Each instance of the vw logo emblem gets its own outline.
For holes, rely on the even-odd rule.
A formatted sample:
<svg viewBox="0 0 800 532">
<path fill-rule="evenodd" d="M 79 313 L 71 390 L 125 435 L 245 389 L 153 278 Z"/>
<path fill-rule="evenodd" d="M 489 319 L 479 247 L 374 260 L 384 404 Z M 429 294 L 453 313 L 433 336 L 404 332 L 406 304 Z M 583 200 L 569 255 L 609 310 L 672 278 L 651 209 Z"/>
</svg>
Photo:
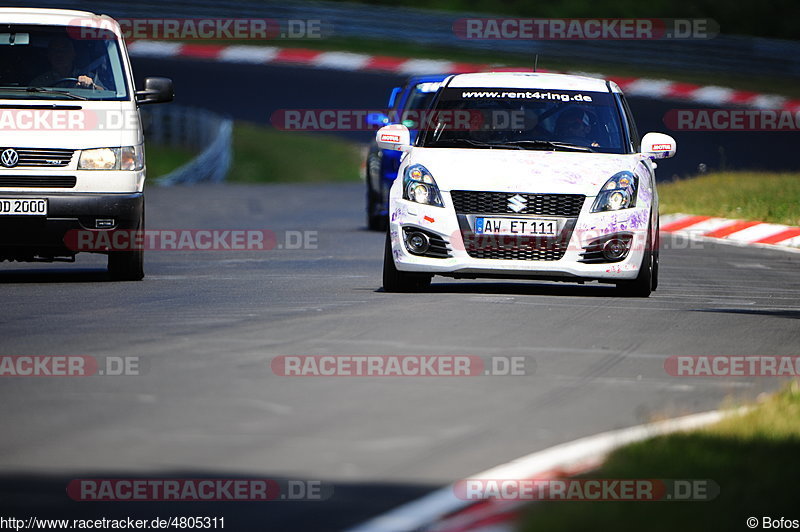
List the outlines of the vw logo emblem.
<svg viewBox="0 0 800 532">
<path fill-rule="evenodd" d="M 0 164 L 7 168 L 11 168 L 17 165 L 19 161 L 19 156 L 17 152 L 13 149 L 10 148 L 3 151 L 0 155 Z"/>
<path fill-rule="evenodd" d="M 519 213 L 525 209 L 527 205 L 527 199 L 518 194 L 508 199 L 508 208 L 515 212 Z"/>
</svg>

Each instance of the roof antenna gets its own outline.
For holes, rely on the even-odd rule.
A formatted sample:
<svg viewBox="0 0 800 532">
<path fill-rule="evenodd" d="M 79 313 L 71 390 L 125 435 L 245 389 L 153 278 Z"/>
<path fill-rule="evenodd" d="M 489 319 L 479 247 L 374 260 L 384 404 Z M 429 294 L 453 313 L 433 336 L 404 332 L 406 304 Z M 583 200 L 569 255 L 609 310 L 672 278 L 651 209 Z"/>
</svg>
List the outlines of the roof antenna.
<svg viewBox="0 0 800 532">
<path fill-rule="evenodd" d="M 535 56 L 535 61 L 534 65 L 533 72 L 537 72 L 538 62 L 539 55 L 538 52 Z"/>
</svg>

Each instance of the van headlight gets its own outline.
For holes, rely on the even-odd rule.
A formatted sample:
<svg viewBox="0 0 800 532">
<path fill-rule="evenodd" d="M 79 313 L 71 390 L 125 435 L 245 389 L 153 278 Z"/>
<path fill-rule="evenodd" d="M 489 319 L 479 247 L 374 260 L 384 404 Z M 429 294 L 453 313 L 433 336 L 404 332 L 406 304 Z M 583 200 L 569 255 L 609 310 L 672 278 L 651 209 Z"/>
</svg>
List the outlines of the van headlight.
<svg viewBox="0 0 800 532">
<path fill-rule="evenodd" d="M 108 148 L 100 148 L 84 150 L 81 153 L 78 165 L 78 170 L 120 170 L 135 171 L 144 169 L 144 150 L 142 145 Z"/>
<path fill-rule="evenodd" d="M 615 211 L 630 208 L 635 206 L 638 186 L 638 178 L 632 173 L 628 171 L 623 171 L 616 174 L 606 182 L 599 192 L 590 212 Z"/>
<path fill-rule="evenodd" d="M 403 183 L 403 198 L 417 203 L 443 207 L 443 202 L 437 184 L 428 170 L 424 166 L 417 164 L 409 166 L 405 169 Z"/>
</svg>

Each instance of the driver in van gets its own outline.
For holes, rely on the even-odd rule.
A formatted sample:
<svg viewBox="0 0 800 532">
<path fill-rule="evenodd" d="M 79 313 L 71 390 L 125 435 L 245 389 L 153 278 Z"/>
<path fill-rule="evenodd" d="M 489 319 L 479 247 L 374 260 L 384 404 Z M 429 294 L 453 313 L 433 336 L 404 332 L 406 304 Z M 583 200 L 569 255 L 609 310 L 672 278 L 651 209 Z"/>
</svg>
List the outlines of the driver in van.
<svg viewBox="0 0 800 532">
<path fill-rule="evenodd" d="M 73 82 L 75 87 L 86 88 L 102 89 L 102 87 L 95 83 L 92 77 L 80 74 L 74 64 L 76 54 L 72 40 L 66 37 L 56 37 L 49 42 L 48 49 L 48 58 L 51 68 L 51 70 L 36 77 L 30 82 L 30 86 L 35 87 L 48 87 L 60 84 L 60 82 L 66 82 L 77 78 L 77 82 Z"/>
</svg>

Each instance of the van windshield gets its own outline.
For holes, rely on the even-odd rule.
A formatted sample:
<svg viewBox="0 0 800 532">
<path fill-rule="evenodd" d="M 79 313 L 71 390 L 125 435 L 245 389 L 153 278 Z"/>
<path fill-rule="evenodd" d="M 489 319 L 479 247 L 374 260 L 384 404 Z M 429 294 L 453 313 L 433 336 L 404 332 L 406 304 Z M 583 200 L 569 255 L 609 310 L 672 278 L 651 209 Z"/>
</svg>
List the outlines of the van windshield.
<svg viewBox="0 0 800 532">
<path fill-rule="evenodd" d="M 88 32 L 76 26 L 19 25 L 0 25 L 0 99 L 83 100 L 128 100 L 128 92 L 124 63 L 116 35 L 108 30 L 95 28 Z"/>
<path fill-rule="evenodd" d="M 625 153 L 624 133 L 619 112 L 612 94 L 607 92 L 537 89 L 444 88 L 441 92 L 418 144 L 425 147 L 444 147 L 581 151 L 618 154 Z"/>
</svg>

